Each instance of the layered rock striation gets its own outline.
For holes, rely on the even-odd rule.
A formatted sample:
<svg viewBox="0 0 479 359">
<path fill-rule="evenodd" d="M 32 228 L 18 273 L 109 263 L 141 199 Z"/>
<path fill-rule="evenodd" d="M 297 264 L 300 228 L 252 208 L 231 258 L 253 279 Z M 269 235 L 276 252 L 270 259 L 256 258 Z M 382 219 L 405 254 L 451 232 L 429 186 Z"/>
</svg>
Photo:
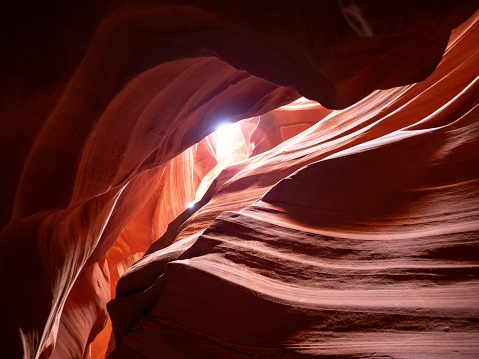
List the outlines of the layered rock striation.
<svg viewBox="0 0 479 359">
<path fill-rule="evenodd" d="M 75 2 L 27 8 L 10 4 L 1 41 L 9 56 L 2 59 L 1 182 L 0 282 L 1 352 L 3 358 L 104 358 L 159 357 L 299 357 L 337 356 L 448 357 L 457 352 L 466 357 L 478 356 L 477 214 L 478 210 L 478 28 L 477 1 L 407 3 L 390 11 L 379 1 L 272 2 L 190 1 Z M 240 126 L 242 142 L 233 158 L 249 158 L 223 169 L 215 137 L 210 135 L 222 120 L 235 121 L 251 118 Z M 303 96 L 322 105 L 304 101 L 282 107 Z M 114 327 L 111 339 L 108 321 L 109 314 Z M 192 210 L 186 208 L 195 198 L 198 203 Z"/>
<path fill-rule="evenodd" d="M 478 41 L 477 16 L 454 32 L 448 48 L 435 72 L 425 81 L 409 86 L 377 91 L 348 109 L 334 112 L 309 129 L 268 151 L 227 169 L 218 177 L 217 190 L 208 203 L 177 228 L 176 243 L 167 248 L 151 252 L 127 271 L 119 282 L 117 297 L 109 305 L 117 347 L 109 358 L 154 358 L 158 353 L 177 358 L 312 357 L 465 357 L 473 358 L 479 354 L 479 329 L 477 322 L 479 312 L 478 243 L 479 153 L 477 49 L 468 45 Z"/>
</svg>

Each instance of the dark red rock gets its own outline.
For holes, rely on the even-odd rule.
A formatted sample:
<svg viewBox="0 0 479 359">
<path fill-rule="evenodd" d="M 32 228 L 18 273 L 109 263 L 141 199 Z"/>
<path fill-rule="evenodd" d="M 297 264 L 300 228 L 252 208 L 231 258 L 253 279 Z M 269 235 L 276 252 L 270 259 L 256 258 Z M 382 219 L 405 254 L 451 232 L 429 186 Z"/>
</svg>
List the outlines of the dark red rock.
<svg viewBox="0 0 479 359">
<path fill-rule="evenodd" d="M 384 2 L 372 1 L 275 2 L 193 1 L 180 2 L 131 1 L 85 2 L 4 5 L 0 45 L 5 54 L 1 60 L 0 168 L 1 217 L 0 260 L 2 358 L 90 357 L 90 344 L 105 323 L 105 302 L 115 294 L 115 282 L 124 269 L 141 257 L 153 240 L 161 236 L 169 223 L 184 210 L 203 176 L 215 166 L 214 146 L 184 153 L 210 133 L 225 116 L 233 121 L 265 114 L 304 95 L 329 108 L 346 109 L 326 116 L 324 108 L 305 117 L 283 121 L 279 115 L 267 127 L 260 123 L 250 141 L 252 125 L 242 132 L 248 143 L 260 145 L 265 127 L 276 135 L 253 150 L 253 157 L 223 170 L 213 186 L 211 201 L 175 229 L 177 243 L 206 229 L 222 212 L 248 208 L 279 181 L 306 165 L 350 149 L 346 163 L 357 164 L 356 146 L 378 146 L 378 156 L 392 162 L 388 148 L 410 144 L 391 135 L 400 130 L 427 134 L 413 136 L 436 161 L 418 156 L 417 163 L 428 164 L 426 172 L 416 173 L 422 182 L 436 176 L 440 186 L 455 185 L 474 196 L 476 191 L 457 181 L 473 181 L 474 167 L 477 58 L 477 14 L 454 33 L 445 52 L 451 30 L 469 17 L 478 7 L 477 1 L 448 1 L 440 4 L 409 2 L 384 16 Z M 245 344 L 261 345 L 261 338 L 243 330 L 250 315 L 259 320 L 256 329 L 272 326 L 278 330 L 267 335 L 262 343 L 282 346 L 300 341 L 290 331 L 301 332 L 317 314 L 305 317 L 301 307 L 258 296 L 261 285 L 238 283 L 230 275 L 216 276 L 204 270 L 204 257 L 224 259 L 208 241 L 204 253 L 197 251 L 203 240 L 200 236 L 183 259 L 199 266 L 178 264 L 166 249 L 166 276 L 139 301 L 135 292 L 162 274 L 146 266 L 149 275 L 137 289 L 121 284 L 120 297 L 113 303 L 142 303 L 122 321 L 120 308 L 114 314 L 119 347 L 112 355 L 118 357 L 139 345 L 128 332 L 131 326 L 148 319 L 149 308 L 161 318 L 165 303 L 175 303 L 178 294 L 186 304 L 167 322 L 159 322 L 158 331 L 171 330 L 171 342 L 150 337 L 143 339 L 163 348 L 165 357 L 179 355 L 224 355 L 223 349 L 210 351 L 211 333 L 223 332 L 220 342 L 237 341 L 234 353 L 255 352 Z M 222 319 L 208 312 L 217 297 L 258 308 L 247 314 L 223 303 L 217 312 L 236 316 L 237 327 L 224 328 Z M 205 325 L 205 337 L 190 347 L 177 347 L 193 334 L 176 323 L 195 330 Z M 225 228 L 214 224 L 208 231 L 228 245 L 229 215 L 225 214 Z M 287 180 L 279 183 L 257 207 L 270 214 L 267 198 L 277 198 Z M 473 343 L 475 328 L 469 327 L 450 343 Z M 452 194 L 450 200 L 475 213 L 475 201 Z M 93 345 L 93 357 L 104 356 L 108 335 L 102 334 L 102 339 Z M 232 247 L 231 268 L 251 265 L 249 258 L 236 258 Z M 437 321 L 437 328 L 451 328 L 445 335 L 454 334 L 460 324 Z M 311 126 L 315 116 L 322 121 L 296 136 L 285 140 L 300 130 L 287 125 Z M 300 206 L 304 197 L 285 189 L 283 201 L 297 200 Z M 433 213 L 446 207 L 426 203 L 424 213 Z M 432 257 L 442 261 L 444 250 L 431 246 Z M 404 211 L 411 210 L 409 199 L 396 193 L 395 200 L 406 202 Z M 470 260 L 463 248 L 453 249 L 459 259 Z M 205 300 L 204 312 L 187 303 Z M 287 223 L 292 219 L 285 208 L 278 220 Z M 274 321 L 283 319 L 292 325 L 289 329 Z M 411 169 L 399 160 L 397 171 Z M 197 293 L 183 286 L 189 283 L 199 288 Z M 292 179 L 310 174 L 305 168 Z M 281 230 L 267 224 L 264 232 Z M 276 259 L 269 270 L 282 268 Z M 313 334 L 310 348 L 319 348 Z M 363 343 L 359 333 L 350 340 Z M 125 292 L 135 295 L 124 301 Z M 356 27 L 358 19 L 367 26 Z M 307 187 L 308 180 L 297 182 Z M 442 64 L 433 72 L 443 55 Z M 270 151 L 259 153 L 283 142 Z"/>
</svg>

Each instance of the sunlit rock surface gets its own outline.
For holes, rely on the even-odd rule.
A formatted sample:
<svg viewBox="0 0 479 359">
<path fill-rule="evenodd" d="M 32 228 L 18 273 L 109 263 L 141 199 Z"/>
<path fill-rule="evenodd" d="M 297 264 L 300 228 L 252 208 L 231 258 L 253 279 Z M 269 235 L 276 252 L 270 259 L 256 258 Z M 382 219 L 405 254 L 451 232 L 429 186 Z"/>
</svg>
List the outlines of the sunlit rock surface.
<svg viewBox="0 0 479 359">
<path fill-rule="evenodd" d="M 103 358 L 108 349 L 112 358 L 163 357 L 333 356 L 451 357 L 454 353 L 467 357 L 478 356 L 477 223 L 478 135 L 478 35 L 477 14 L 450 34 L 479 7 L 476 1 L 447 1 L 439 6 L 406 4 L 385 16 L 381 1 L 314 2 L 160 2 L 77 2 L 28 8 L 20 4 L 6 8 L 2 47 L 7 55 L 2 58 L 0 142 L 1 190 L 0 276 L 1 356 L 7 358 Z M 227 147 L 214 131 L 221 122 L 244 120 Z M 124 274 L 117 287 L 118 278 L 146 252 L 150 253 Z M 108 307 L 113 321 L 114 337 L 105 304 L 117 296 Z M 309 98 L 281 108 L 304 95 Z"/>
<path fill-rule="evenodd" d="M 478 255 L 479 213 L 479 175 L 478 48 L 470 45 L 479 41 L 477 16 L 455 32 L 440 65 L 426 81 L 414 85 L 376 92 L 346 110 L 334 112 L 306 131 L 268 151 L 225 170 L 218 179 L 228 177 L 208 203 L 180 226 L 176 243 L 165 249 L 151 253 L 129 269 L 119 283 L 117 297 L 109 305 L 118 347 L 109 358 L 154 358 L 159 352 L 169 357 L 240 358 L 253 356 L 266 357 L 455 357 L 475 358 L 479 353 L 479 259 Z"/>
</svg>

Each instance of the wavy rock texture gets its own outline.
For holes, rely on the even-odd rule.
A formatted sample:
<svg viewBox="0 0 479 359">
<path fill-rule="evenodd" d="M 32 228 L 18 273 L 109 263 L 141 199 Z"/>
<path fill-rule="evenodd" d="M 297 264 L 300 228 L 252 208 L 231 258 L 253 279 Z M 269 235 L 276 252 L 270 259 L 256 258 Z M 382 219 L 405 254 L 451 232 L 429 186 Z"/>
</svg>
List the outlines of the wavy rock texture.
<svg viewBox="0 0 479 359">
<path fill-rule="evenodd" d="M 346 110 L 333 112 L 314 126 L 271 150 L 226 169 L 217 180 L 222 183 L 209 202 L 179 227 L 176 243 L 167 248 L 150 253 L 127 271 L 119 282 L 117 296 L 109 305 L 117 346 L 109 358 L 153 358 L 160 353 L 168 357 L 188 358 L 301 357 L 385 357 L 400 358 L 423 357 L 477 357 L 479 353 L 479 259 L 477 255 L 479 227 L 479 99 L 478 54 L 479 26 L 477 15 L 455 31 L 440 65 L 426 81 L 414 85 L 376 92 Z"/>
<path fill-rule="evenodd" d="M 361 355 L 426 356 L 477 355 L 477 277 L 474 241 L 477 236 L 477 98 L 478 38 L 477 15 L 448 35 L 478 8 L 477 1 L 446 1 L 440 4 L 407 2 L 386 14 L 382 2 L 369 0 L 304 2 L 129 1 L 53 3 L 29 8 L 21 4 L 7 6 L 1 48 L 9 55 L 2 58 L 0 167 L 6 171 L 1 178 L 0 286 L 1 356 L 7 358 L 104 358 L 109 337 L 107 322 L 106 302 L 118 295 L 109 307 L 114 329 L 110 357 L 193 357 Z M 207 137 L 225 117 L 232 122 L 251 117 L 242 126 L 235 158 L 251 157 L 216 174 L 229 162 L 218 154 L 218 138 Z M 302 95 L 338 112 L 311 103 L 274 110 L 297 99 Z M 159 237 L 149 254 L 126 272 L 116 289 L 118 278 Z M 192 210 L 184 209 L 198 194 L 199 205 Z"/>
</svg>

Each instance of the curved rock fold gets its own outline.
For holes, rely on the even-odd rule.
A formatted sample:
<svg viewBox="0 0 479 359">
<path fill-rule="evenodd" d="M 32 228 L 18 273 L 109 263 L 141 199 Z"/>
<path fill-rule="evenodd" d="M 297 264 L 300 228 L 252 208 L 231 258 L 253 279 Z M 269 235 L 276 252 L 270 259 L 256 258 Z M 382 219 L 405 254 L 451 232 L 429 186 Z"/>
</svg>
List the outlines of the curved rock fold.
<svg viewBox="0 0 479 359">
<path fill-rule="evenodd" d="M 0 45 L 7 55 L 1 59 L 0 182 L 0 282 L 1 356 L 7 358 L 141 358 L 348 357 L 478 357 L 479 294 L 477 245 L 479 216 L 479 72 L 478 1 L 408 1 L 385 3 L 377 0 L 277 1 L 110 1 L 100 4 L 88 1 L 27 7 L 19 3 L 6 6 Z M 240 122 L 228 148 L 214 132 L 220 122 Z"/>
</svg>

